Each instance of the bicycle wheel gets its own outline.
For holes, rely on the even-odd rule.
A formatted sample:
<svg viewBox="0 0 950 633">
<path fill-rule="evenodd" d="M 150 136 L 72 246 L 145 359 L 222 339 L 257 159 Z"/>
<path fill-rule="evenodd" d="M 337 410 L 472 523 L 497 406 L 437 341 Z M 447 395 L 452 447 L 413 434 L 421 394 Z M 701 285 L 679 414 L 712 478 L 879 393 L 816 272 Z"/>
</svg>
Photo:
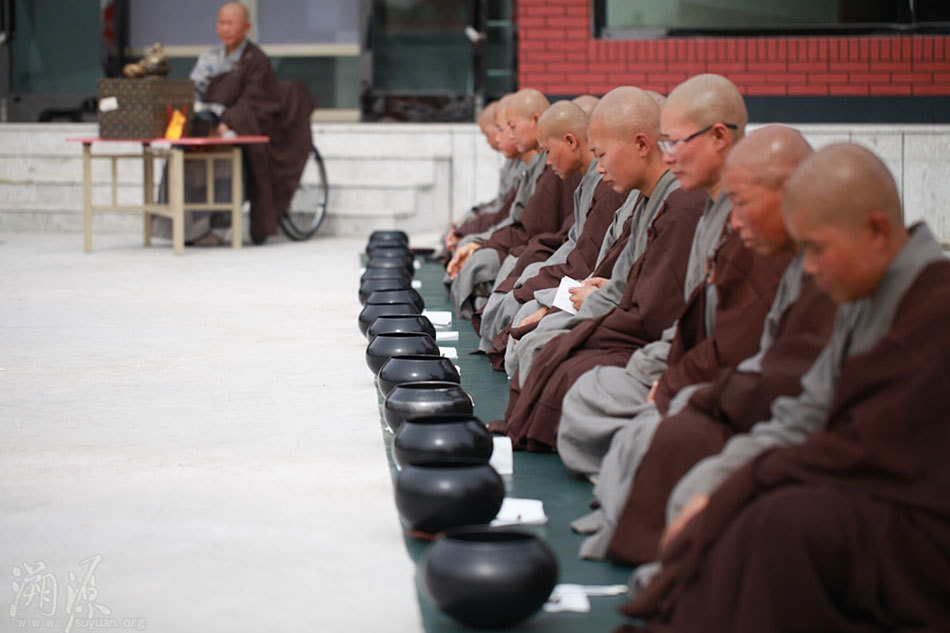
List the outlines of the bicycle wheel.
<svg viewBox="0 0 950 633">
<path fill-rule="evenodd" d="M 329 189 L 324 162 L 315 145 L 312 149 L 313 161 L 308 161 L 300 180 L 297 190 L 291 202 L 290 207 L 279 220 L 280 227 L 288 238 L 295 241 L 307 240 L 315 234 L 325 218 L 328 199 Z"/>
</svg>

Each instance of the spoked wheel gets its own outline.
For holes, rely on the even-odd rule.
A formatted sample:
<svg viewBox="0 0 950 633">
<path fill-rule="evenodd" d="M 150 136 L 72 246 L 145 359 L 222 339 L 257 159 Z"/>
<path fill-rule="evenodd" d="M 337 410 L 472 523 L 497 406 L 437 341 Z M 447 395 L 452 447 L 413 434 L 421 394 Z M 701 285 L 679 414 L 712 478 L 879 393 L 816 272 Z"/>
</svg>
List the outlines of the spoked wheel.
<svg viewBox="0 0 950 633">
<path fill-rule="evenodd" d="M 308 162 L 302 174 L 298 188 L 291 201 L 290 207 L 284 215 L 280 217 L 279 222 L 281 229 L 289 239 L 296 241 L 303 241 L 308 239 L 316 233 L 325 218 L 328 200 L 329 187 L 324 162 L 315 145 L 312 149 L 313 160 Z"/>
</svg>

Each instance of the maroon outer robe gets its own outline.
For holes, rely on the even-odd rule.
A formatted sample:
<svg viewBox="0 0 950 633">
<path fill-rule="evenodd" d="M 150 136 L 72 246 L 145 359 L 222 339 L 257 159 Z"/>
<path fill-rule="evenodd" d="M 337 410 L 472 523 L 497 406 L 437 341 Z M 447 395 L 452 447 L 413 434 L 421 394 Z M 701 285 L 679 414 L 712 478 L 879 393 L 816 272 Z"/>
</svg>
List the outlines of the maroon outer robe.
<svg viewBox="0 0 950 633">
<path fill-rule="evenodd" d="M 733 367 L 722 370 L 715 382 L 697 391 L 683 410 L 660 423 L 636 473 L 636 480 L 619 519 L 607 552 L 607 559 L 623 564 L 636 565 L 657 560 L 659 540 L 665 527 L 667 501 L 677 482 L 697 463 L 705 457 L 719 453 L 732 434 L 748 432 L 755 423 L 769 419 L 771 402 L 778 396 L 797 396 L 801 391 L 801 377 L 811 366 L 828 341 L 835 318 L 836 306 L 809 276 L 803 276 L 799 296 L 782 314 L 774 340 L 761 360 L 761 372 L 739 372 Z"/>
<path fill-rule="evenodd" d="M 727 479 L 711 497 L 708 505 L 662 553 L 663 570 L 623 612 L 647 620 L 644 628 L 628 630 L 729 632 L 788 631 L 833 631 L 840 633 L 950 630 L 950 490 L 947 448 L 950 444 L 950 330 L 947 326 L 947 307 L 950 303 L 950 261 L 928 264 L 904 295 L 888 334 L 869 351 L 844 361 L 826 427 L 800 445 L 775 449 L 762 454 Z"/>
<path fill-rule="evenodd" d="M 673 396 L 682 388 L 703 382 L 714 381 L 723 368 L 734 367 L 757 352 L 765 318 L 770 308 L 782 275 L 792 258 L 790 254 L 762 256 L 743 246 L 739 233 L 730 232 L 718 249 L 707 275 L 708 280 L 716 284 L 718 300 L 715 312 L 714 331 L 710 337 L 705 328 L 706 293 L 703 284 L 698 288 L 682 316 L 667 361 L 668 367 L 660 379 L 654 398 L 659 412 L 665 413 Z"/>
<path fill-rule="evenodd" d="M 619 306 L 599 318 L 591 319 L 553 340 L 541 350 L 523 390 L 519 394 L 517 374 L 510 382 L 509 402 L 505 420 L 492 422 L 490 429 L 509 435 L 516 449 L 552 450 L 556 443 L 556 437 L 564 394 L 578 377 L 595 366 L 606 365 L 623 366 L 636 349 L 659 338 L 684 309 L 683 288 L 693 234 L 707 197 L 704 191 L 691 192 L 679 189 L 669 195 L 648 230 L 646 250 L 631 268 L 626 289 Z"/>
<path fill-rule="evenodd" d="M 621 253 L 629 240 L 631 231 L 632 221 L 635 214 L 631 214 L 624 223 L 620 234 L 615 242 L 606 253 L 604 257 L 589 276 L 594 277 L 611 278 L 614 266 Z M 528 325 L 520 327 L 511 327 L 510 332 L 511 336 L 517 340 L 538 328 L 539 320 Z M 552 307 L 548 312 L 549 314 L 560 311 L 559 309 Z M 635 203 L 635 207 L 639 204 L 639 200 Z"/>
<path fill-rule="evenodd" d="M 518 255 L 531 238 L 546 233 L 557 233 L 566 220 L 573 215 L 573 193 L 579 183 L 582 176 L 578 173 L 565 180 L 560 179 L 549 166 L 545 167 L 538 179 L 534 193 L 527 202 L 518 220 L 495 231 L 483 246 L 499 251 L 500 261 L 510 254 Z"/>
<path fill-rule="evenodd" d="M 227 107 L 220 119 L 239 135 L 265 135 L 271 138 L 269 144 L 248 144 L 243 150 L 248 169 L 247 196 L 250 202 L 250 233 L 256 243 L 277 232 L 277 220 L 288 208 L 312 148 L 310 116 L 316 105 L 305 86 L 299 82 L 278 82 L 267 57 L 257 45 L 248 42 L 240 58 L 229 72 L 212 77 L 205 98 L 207 102 L 221 103 Z"/>
<path fill-rule="evenodd" d="M 521 304 L 532 299 L 536 290 L 555 287 L 560 283 L 561 276 L 569 276 L 576 279 L 586 278 L 594 268 L 605 233 L 612 223 L 615 212 L 626 201 L 626 196 L 616 192 L 601 180 L 595 189 L 590 208 L 587 213 L 583 230 L 578 237 L 576 247 L 569 253 L 565 262 L 542 267 L 537 275 L 529 279 L 519 289 L 513 286 L 522 272 L 513 273 L 504 281 L 496 287 L 495 292 L 512 292 Z M 493 368 L 497 370 L 503 370 L 504 357 L 511 326 L 505 326 L 493 340 L 493 349 L 487 353 Z"/>
<path fill-rule="evenodd" d="M 510 189 L 505 193 L 502 204 L 496 212 L 490 213 L 480 213 L 455 229 L 454 233 L 456 237 L 461 238 L 474 233 L 480 233 L 485 231 L 506 218 L 510 213 L 511 208 L 523 177 L 515 178 Z"/>
</svg>

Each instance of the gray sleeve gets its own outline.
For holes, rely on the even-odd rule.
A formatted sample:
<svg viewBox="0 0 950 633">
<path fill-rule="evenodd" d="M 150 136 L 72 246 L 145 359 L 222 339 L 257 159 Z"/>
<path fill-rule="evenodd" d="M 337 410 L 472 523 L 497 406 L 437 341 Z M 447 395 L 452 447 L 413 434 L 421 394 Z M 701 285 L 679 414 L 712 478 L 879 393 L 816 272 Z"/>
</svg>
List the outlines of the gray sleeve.
<svg viewBox="0 0 950 633">
<path fill-rule="evenodd" d="M 196 101 L 203 101 L 205 94 L 210 83 L 213 71 L 209 52 L 205 52 L 200 55 L 196 63 L 189 76 L 195 85 Z"/>
<path fill-rule="evenodd" d="M 534 293 L 534 299 L 541 305 L 548 308 L 552 307 L 557 292 L 557 288 L 548 288 L 539 290 Z"/>
<path fill-rule="evenodd" d="M 836 383 L 833 345 L 827 345 L 802 379 L 802 394 L 795 398 L 784 396 L 776 398 L 771 407 L 772 419 L 756 424 L 749 433 L 736 435 L 728 441 L 721 453 L 703 460 L 691 469 L 678 483 L 670 497 L 667 510 L 668 521 L 676 515 L 689 498 L 697 494 L 710 494 L 730 475 L 761 453 L 770 448 L 801 444 L 812 434 L 824 426 Z"/>
<path fill-rule="evenodd" d="M 627 373 L 644 385 L 650 386 L 660 378 L 667 367 L 667 359 L 671 345 L 676 332 L 678 321 L 675 321 L 671 326 L 664 330 L 659 340 L 651 342 L 634 352 L 627 364 L 625 369 Z"/>
</svg>

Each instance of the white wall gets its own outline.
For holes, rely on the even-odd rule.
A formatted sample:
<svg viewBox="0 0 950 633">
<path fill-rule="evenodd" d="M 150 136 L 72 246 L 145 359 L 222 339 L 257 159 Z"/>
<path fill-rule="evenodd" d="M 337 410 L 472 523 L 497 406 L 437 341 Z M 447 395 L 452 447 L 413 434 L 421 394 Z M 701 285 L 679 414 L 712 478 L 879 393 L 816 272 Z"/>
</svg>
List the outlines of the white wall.
<svg viewBox="0 0 950 633">
<path fill-rule="evenodd" d="M 472 205 L 491 198 L 495 192 L 500 161 L 474 124 L 313 124 L 314 140 L 325 158 L 331 191 L 326 233 L 360 235 L 376 228 L 402 228 L 415 233 L 442 230 L 451 217 L 459 217 Z M 81 147 L 64 141 L 67 137 L 96 135 L 95 124 L 0 124 L 0 231 L 81 230 Z M 950 200 L 950 126 L 876 125 L 808 125 L 799 127 L 816 148 L 835 141 L 862 142 L 886 161 L 901 189 L 907 220 L 927 219 L 938 238 L 950 243 L 950 216 L 943 201 Z M 140 168 L 132 162 L 120 169 L 120 200 L 141 200 Z M 139 230 L 141 222 L 138 217 L 98 215 L 95 230 Z M 106 183 L 107 163 L 96 166 L 97 182 Z M 123 144 L 102 145 L 102 151 L 123 150 Z M 96 196 L 109 195 L 106 184 L 96 186 Z"/>
</svg>

